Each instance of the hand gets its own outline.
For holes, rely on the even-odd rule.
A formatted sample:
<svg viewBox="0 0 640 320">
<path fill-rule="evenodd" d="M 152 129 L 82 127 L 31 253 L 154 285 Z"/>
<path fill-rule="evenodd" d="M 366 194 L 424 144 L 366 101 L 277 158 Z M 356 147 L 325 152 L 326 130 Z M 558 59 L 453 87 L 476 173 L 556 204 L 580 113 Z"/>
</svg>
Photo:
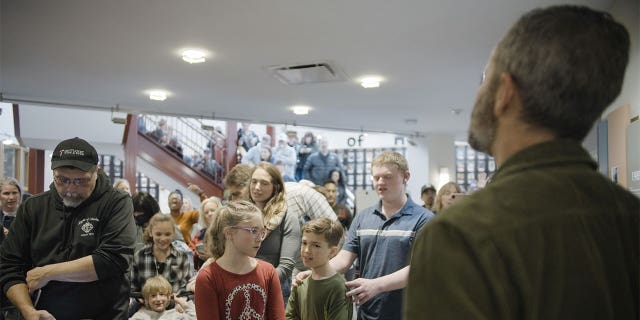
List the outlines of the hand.
<svg viewBox="0 0 640 320">
<path fill-rule="evenodd" d="M 33 311 L 25 315 L 24 318 L 26 320 L 55 320 L 55 317 L 54 317 L 49 313 L 45 310 L 36 310 L 34 309 Z"/>
<path fill-rule="evenodd" d="M 49 270 L 49 266 L 44 266 L 42 267 L 37 267 L 27 272 L 26 280 L 29 291 L 31 293 L 47 285 L 50 280 L 47 276 Z"/>
<path fill-rule="evenodd" d="M 297 274 L 292 282 L 292 289 L 296 288 L 298 285 L 302 284 L 303 280 L 307 278 L 307 277 L 311 275 L 311 271 L 309 270 L 305 271 L 302 271 Z"/>
<path fill-rule="evenodd" d="M 3 232 L 5 236 L 7 236 L 9 232 L 9 230 L 7 228 L 3 227 Z"/>
<path fill-rule="evenodd" d="M 187 189 L 193 192 L 198 195 L 200 195 L 205 192 L 197 185 L 195 184 L 188 183 L 188 185 Z M 203 168 L 202 167 L 201 165 L 199 169 Z"/>
<path fill-rule="evenodd" d="M 173 298 L 176 304 L 175 303 L 175 308 L 179 313 L 183 313 L 185 311 L 184 308 L 184 307 L 187 303 L 187 299 L 184 297 L 178 297 L 175 293 L 173 297 Z"/>
<path fill-rule="evenodd" d="M 380 288 L 376 284 L 375 279 L 358 278 L 356 279 L 345 283 L 345 285 L 354 289 L 347 292 L 347 296 L 351 297 L 356 305 L 359 306 L 365 303 L 372 298 L 381 292 Z"/>
<path fill-rule="evenodd" d="M 174 293 L 173 295 L 173 299 L 175 303 L 175 308 L 176 312 L 180 313 L 184 313 L 185 311 L 184 304 L 185 306 L 187 302 L 186 298 L 182 298 L 177 296 L 178 295 Z"/>
</svg>

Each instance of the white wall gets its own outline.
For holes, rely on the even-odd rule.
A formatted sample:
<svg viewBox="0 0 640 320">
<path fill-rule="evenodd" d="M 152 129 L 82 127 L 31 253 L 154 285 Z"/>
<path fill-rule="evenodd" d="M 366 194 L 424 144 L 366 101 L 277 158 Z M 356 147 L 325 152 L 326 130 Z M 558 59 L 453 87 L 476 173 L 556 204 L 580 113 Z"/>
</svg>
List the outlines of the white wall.
<svg viewBox="0 0 640 320">
<path fill-rule="evenodd" d="M 123 159 L 123 149 L 121 145 L 124 129 L 124 125 L 111 123 L 111 113 L 108 111 L 88 110 L 30 105 L 21 104 L 19 108 L 20 124 L 20 133 L 26 147 L 48 150 L 53 150 L 60 141 L 75 137 L 83 138 L 89 142 L 102 154 L 112 154 Z"/>
<path fill-rule="evenodd" d="M 610 12 L 616 20 L 624 24 L 627 28 L 630 34 L 631 42 L 629 61 L 622 90 L 619 96 L 604 113 L 602 118 L 606 119 L 608 113 L 621 106 L 627 104 L 631 104 L 630 112 L 631 118 L 640 114 L 640 1 L 636 0 L 616 0 Z"/>
<path fill-rule="evenodd" d="M 297 126 L 293 127 L 275 126 L 275 134 L 286 133 L 286 131 L 297 131 L 299 140 L 309 130 L 317 136 L 322 136 L 328 139 L 330 149 L 349 149 L 395 147 L 406 147 L 406 156 L 411 176 L 407 184 L 407 192 L 415 201 L 420 203 L 420 191 L 422 186 L 429 183 L 436 185 L 433 177 L 437 178 L 437 173 L 434 177 L 431 168 L 431 150 L 436 156 L 438 166 L 448 166 L 454 171 L 454 144 L 452 135 L 435 136 L 430 139 L 422 137 L 405 137 L 392 134 L 382 133 L 348 132 Z M 448 152 L 449 159 L 445 160 Z"/>
</svg>

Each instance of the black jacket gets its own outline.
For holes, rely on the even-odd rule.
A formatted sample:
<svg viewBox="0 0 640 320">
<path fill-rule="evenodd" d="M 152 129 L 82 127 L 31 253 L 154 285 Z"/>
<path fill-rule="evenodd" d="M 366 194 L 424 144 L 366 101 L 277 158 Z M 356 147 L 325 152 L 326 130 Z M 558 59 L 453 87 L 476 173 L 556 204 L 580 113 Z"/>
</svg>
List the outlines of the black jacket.
<svg viewBox="0 0 640 320">
<path fill-rule="evenodd" d="M 47 192 L 31 197 L 20 206 L 10 234 L 6 238 L 0 250 L 0 285 L 4 293 L 13 285 L 25 282 L 26 272 L 34 267 L 69 261 L 90 255 L 93 259 L 95 269 L 99 280 L 87 283 L 50 281 L 43 289 L 36 308 L 47 310 L 58 319 L 127 319 L 128 310 L 129 282 L 127 276 L 134 248 L 135 236 L 132 201 L 128 195 L 111 187 L 108 177 L 100 170 L 94 191 L 91 196 L 76 208 L 65 207 L 53 184 Z"/>
</svg>

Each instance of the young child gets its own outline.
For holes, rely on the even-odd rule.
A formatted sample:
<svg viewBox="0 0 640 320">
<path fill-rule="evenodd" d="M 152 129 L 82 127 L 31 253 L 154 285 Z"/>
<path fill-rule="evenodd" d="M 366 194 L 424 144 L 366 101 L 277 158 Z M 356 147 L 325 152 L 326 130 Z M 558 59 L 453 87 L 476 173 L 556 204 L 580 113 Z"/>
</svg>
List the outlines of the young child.
<svg viewBox="0 0 640 320">
<path fill-rule="evenodd" d="M 159 275 L 147 279 L 142 289 L 142 293 L 145 303 L 133 316 L 128 319 L 133 320 L 196 320 L 195 308 L 192 302 L 188 302 L 185 298 L 181 298 L 174 295 L 173 297 L 176 304 L 182 307 L 183 312 L 178 312 L 176 308 L 170 310 L 166 310 L 172 295 L 172 285 L 163 277 Z"/>
<path fill-rule="evenodd" d="M 131 270 L 131 292 L 140 292 L 143 285 L 148 278 L 157 275 L 161 275 L 172 284 L 173 292 L 183 296 L 187 292 L 186 285 L 191 277 L 191 265 L 187 254 L 183 251 L 177 248 L 173 241 L 175 236 L 175 226 L 171 216 L 167 214 L 157 213 L 150 220 L 144 235 L 145 246 L 134 254 Z"/>
<path fill-rule="evenodd" d="M 302 226 L 302 236 L 301 255 L 304 265 L 312 271 L 311 276 L 305 279 L 302 283 L 292 290 L 286 310 L 286 318 L 302 320 L 311 319 L 324 319 L 328 320 L 345 319 L 352 319 L 353 308 L 349 299 L 346 295 L 347 289 L 344 278 L 329 266 L 329 260 L 338 253 L 344 230 L 343 226 L 337 221 L 333 221 L 327 218 L 320 218 L 309 221 Z"/>
<path fill-rule="evenodd" d="M 257 252 L 266 235 L 267 230 L 264 226 L 261 212 L 256 206 L 246 201 L 232 202 L 216 211 L 215 219 L 211 223 L 207 231 L 206 238 L 207 248 L 215 261 L 200 270 L 196 278 L 195 297 L 196 314 L 198 319 L 267 319 L 271 320 L 284 319 L 284 303 L 279 279 L 275 269 L 271 264 L 255 258 Z"/>
</svg>

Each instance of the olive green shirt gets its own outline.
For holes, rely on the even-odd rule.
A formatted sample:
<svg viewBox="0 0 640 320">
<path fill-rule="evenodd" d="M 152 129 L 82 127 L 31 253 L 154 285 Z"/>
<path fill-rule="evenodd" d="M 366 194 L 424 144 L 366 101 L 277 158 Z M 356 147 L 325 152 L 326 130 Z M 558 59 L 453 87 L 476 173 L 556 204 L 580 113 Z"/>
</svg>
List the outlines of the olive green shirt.
<svg viewBox="0 0 640 320">
<path fill-rule="evenodd" d="M 341 274 L 336 273 L 335 275 L 326 279 L 319 280 L 315 280 L 310 276 L 303 281 L 304 282 L 292 290 L 286 309 L 286 319 L 295 320 L 348 320 L 352 319 L 353 309 L 350 298 L 345 295 L 348 289 L 345 285 L 345 280 Z"/>
<path fill-rule="evenodd" d="M 529 147 L 512 156 L 499 169 L 487 187 L 467 197 L 434 218 L 417 237 L 413 252 L 405 303 L 405 319 L 638 319 L 639 285 L 639 230 L 640 200 L 596 171 L 596 164 L 576 141 L 558 140 Z"/>
</svg>

